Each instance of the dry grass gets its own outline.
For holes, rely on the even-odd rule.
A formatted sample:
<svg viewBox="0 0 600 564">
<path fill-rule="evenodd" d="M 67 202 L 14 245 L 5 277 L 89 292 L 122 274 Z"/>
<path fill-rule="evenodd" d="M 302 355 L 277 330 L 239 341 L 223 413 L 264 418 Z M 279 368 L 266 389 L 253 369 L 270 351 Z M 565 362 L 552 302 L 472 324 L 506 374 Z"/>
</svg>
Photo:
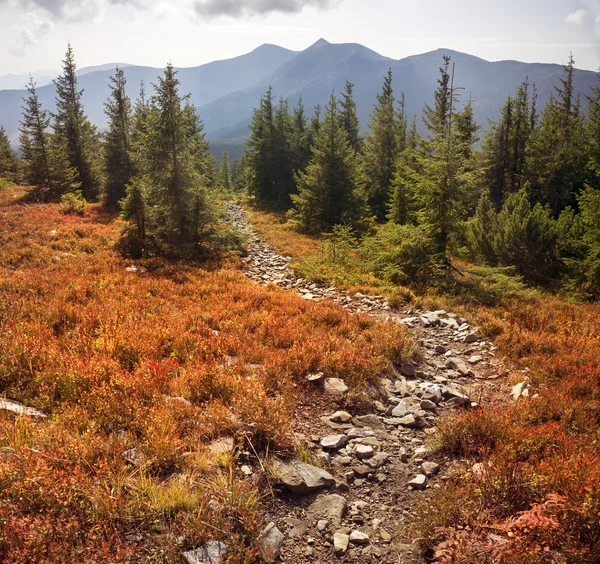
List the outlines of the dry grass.
<svg viewBox="0 0 600 564">
<path fill-rule="evenodd" d="M 390 292 L 381 281 L 374 280 L 373 286 L 391 297 L 397 306 L 406 301 L 420 302 L 433 309 L 449 309 L 471 320 L 498 346 L 500 353 L 519 369 L 510 377 L 513 384 L 526 377 L 520 370 L 528 369 L 526 375 L 530 382 L 530 397 L 509 408 L 474 412 L 448 421 L 438 429 L 439 449 L 464 461 L 463 470 L 423 508 L 417 527 L 431 556 L 442 562 L 515 562 L 536 564 L 542 562 L 600 562 L 600 304 L 572 304 L 567 297 L 555 296 L 526 288 L 514 277 L 461 263 L 458 267 L 468 275 L 457 279 L 453 292 L 445 295 L 432 291 L 421 297 L 403 288 Z M 308 241 L 281 225 L 271 227 L 265 213 L 252 214 L 265 236 L 281 249 L 285 244 L 299 265 L 318 261 L 318 240 Z M 347 272 L 340 274 L 342 286 L 365 267 L 351 264 Z M 483 464 L 476 473 L 470 471 L 472 464 L 479 461 Z"/>
<path fill-rule="evenodd" d="M 121 222 L 92 204 L 83 217 L 60 214 L 57 205 L 24 205 L 11 189 L 0 192 L 0 394 L 46 411 L 48 419 L 39 423 L 0 412 L 0 560 L 9 563 L 48 562 L 176 562 L 183 550 L 195 547 L 209 538 L 223 538 L 231 548 L 231 562 L 251 562 L 255 558 L 257 531 L 260 526 L 260 484 L 242 477 L 237 453 L 247 449 L 248 437 L 256 453 L 290 451 L 295 398 L 304 391 L 304 376 L 315 369 L 347 380 L 355 397 L 392 362 L 409 355 L 411 344 L 406 331 L 352 315 L 337 307 L 313 304 L 278 289 L 256 287 L 242 276 L 234 259 L 216 265 L 191 265 L 154 259 L 136 263 L 137 272 L 113 250 Z M 208 449 L 211 439 L 231 435 L 240 447 L 234 456 L 213 457 Z M 144 456 L 137 467 L 127 462 L 122 454 L 130 448 L 139 448 Z"/>
</svg>

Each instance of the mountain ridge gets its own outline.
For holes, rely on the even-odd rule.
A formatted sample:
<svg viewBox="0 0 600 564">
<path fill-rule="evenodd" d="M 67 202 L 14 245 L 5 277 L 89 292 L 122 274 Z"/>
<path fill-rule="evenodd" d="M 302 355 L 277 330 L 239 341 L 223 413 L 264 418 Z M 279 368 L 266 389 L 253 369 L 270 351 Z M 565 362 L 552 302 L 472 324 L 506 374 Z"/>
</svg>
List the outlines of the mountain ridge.
<svg viewBox="0 0 600 564">
<path fill-rule="evenodd" d="M 316 104 L 324 105 L 333 89 L 340 93 L 347 79 L 353 83 L 359 118 L 363 129 L 367 127 L 371 110 L 387 70 L 392 69 L 394 90 L 397 96 L 404 91 L 408 116 L 420 114 L 425 103 L 431 104 L 444 53 L 451 57 L 456 69 L 455 85 L 462 88 L 463 99 L 472 99 L 476 119 L 484 127 L 497 116 L 508 95 L 513 94 L 521 83 L 526 80 L 537 85 L 540 108 L 544 104 L 564 71 L 562 65 L 550 63 L 527 63 L 511 60 L 489 61 L 477 56 L 445 48 L 441 48 L 396 60 L 385 56 L 357 43 L 331 43 L 322 38 L 302 51 L 294 51 L 266 42 L 246 54 L 193 67 L 177 67 L 182 92 L 189 93 L 205 126 L 207 137 L 218 144 L 244 143 L 253 109 L 270 86 L 276 99 L 284 97 L 293 107 L 302 96 L 308 115 Z M 80 69 L 79 86 L 84 89 L 83 104 L 92 122 L 101 128 L 105 126 L 103 103 L 108 95 L 108 79 L 113 70 L 111 64 Z M 11 139 L 16 140 L 21 101 L 26 92 L 22 90 L 1 90 L 0 95 L 0 125 L 4 125 Z M 141 79 L 147 84 L 155 81 L 162 69 L 154 67 L 119 64 L 124 67 L 128 83 L 127 93 L 134 99 L 137 95 Z M 576 69 L 575 74 L 576 90 L 584 93 L 596 83 L 596 72 Z M 49 84 L 39 88 L 40 100 L 48 111 L 54 110 L 54 85 Z"/>
</svg>

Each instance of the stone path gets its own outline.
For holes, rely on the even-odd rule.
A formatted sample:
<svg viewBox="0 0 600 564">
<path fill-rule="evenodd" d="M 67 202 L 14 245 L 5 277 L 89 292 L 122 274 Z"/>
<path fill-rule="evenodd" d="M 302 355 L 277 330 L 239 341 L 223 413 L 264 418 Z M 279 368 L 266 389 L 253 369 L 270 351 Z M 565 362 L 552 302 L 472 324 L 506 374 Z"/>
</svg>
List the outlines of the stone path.
<svg viewBox="0 0 600 564">
<path fill-rule="evenodd" d="M 411 563 L 423 562 L 418 549 L 414 544 L 410 529 L 416 506 L 449 478 L 453 464 L 431 453 L 428 440 L 440 418 L 452 410 L 477 407 L 505 394 L 504 367 L 495 356 L 493 344 L 479 338 L 477 329 L 466 320 L 446 311 L 393 311 L 383 296 L 349 295 L 333 287 L 316 284 L 296 276 L 290 266 L 291 259 L 281 255 L 258 234 L 248 222 L 241 207 L 232 203 L 227 206 L 227 220 L 248 238 L 245 274 L 259 284 L 274 284 L 314 301 L 330 300 L 348 309 L 406 325 L 412 331 L 421 351 L 421 362 L 399 366 L 395 379 L 382 379 L 380 396 L 367 411 L 349 413 L 343 409 L 346 387 L 342 381 L 326 378 L 320 374 L 312 375 L 313 384 L 321 386 L 322 394 L 305 401 L 299 399 L 296 437 L 313 463 L 282 463 L 277 470 L 281 487 L 270 509 L 272 522 L 264 534 L 264 551 L 283 562 L 346 562 Z"/>
</svg>

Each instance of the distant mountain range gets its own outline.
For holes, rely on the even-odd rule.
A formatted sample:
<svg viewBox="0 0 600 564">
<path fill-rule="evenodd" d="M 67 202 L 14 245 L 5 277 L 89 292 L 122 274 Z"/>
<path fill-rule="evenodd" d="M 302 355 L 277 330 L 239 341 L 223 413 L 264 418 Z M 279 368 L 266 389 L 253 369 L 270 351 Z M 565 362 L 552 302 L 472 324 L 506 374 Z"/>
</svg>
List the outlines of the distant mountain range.
<svg viewBox="0 0 600 564">
<path fill-rule="evenodd" d="M 460 93 L 462 101 L 472 99 L 476 120 L 486 128 L 488 120 L 495 120 L 508 95 L 512 94 L 526 78 L 537 87 L 541 109 L 563 75 L 562 65 L 553 64 L 534 64 L 511 61 L 490 62 L 474 56 L 446 49 L 442 49 L 398 60 L 383 56 L 359 44 L 332 44 L 322 39 L 303 51 L 297 52 L 273 45 L 266 44 L 245 55 L 196 67 L 177 69 L 182 93 L 189 93 L 204 123 L 207 136 L 215 147 L 234 144 L 239 149 L 247 135 L 252 110 L 270 85 L 276 97 L 287 98 L 293 107 L 301 96 L 308 114 L 315 104 L 326 104 L 332 89 L 340 93 L 347 79 L 354 83 L 354 92 L 359 117 L 363 128 L 367 127 L 370 113 L 388 68 L 392 68 L 394 92 L 405 92 L 408 115 L 420 115 L 425 103 L 432 103 L 443 55 L 449 55 L 456 66 L 455 85 L 465 88 Z M 106 127 L 103 104 L 108 95 L 108 80 L 116 65 L 83 68 L 79 73 L 79 86 L 84 89 L 83 101 L 87 115 L 100 128 Z M 0 90 L 0 125 L 4 125 L 11 138 L 16 141 L 23 90 Z M 136 98 L 142 79 L 146 84 L 147 93 L 151 93 L 151 85 L 163 70 L 159 68 L 120 64 L 126 71 L 129 96 Z M 597 74 L 590 71 L 576 70 L 574 77 L 576 90 L 586 94 L 597 83 Z M 50 83 L 39 88 L 40 100 L 46 109 L 54 111 L 54 85 Z"/>
</svg>

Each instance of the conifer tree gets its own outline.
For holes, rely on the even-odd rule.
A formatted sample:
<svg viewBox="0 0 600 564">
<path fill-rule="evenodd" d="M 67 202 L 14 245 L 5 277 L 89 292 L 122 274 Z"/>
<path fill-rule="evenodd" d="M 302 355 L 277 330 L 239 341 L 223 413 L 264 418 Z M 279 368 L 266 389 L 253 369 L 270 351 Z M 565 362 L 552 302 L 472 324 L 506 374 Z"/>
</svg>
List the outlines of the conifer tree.
<svg viewBox="0 0 600 564">
<path fill-rule="evenodd" d="M 48 112 L 43 109 L 38 97 L 35 82 L 31 76 L 27 89 L 29 95 L 23 102 L 19 136 L 23 179 L 25 183 L 36 188 L 38 195 L 47 200 L 57 200 L 64 193 L 76 190 L 79 186 L 76 172 L 69 162 L 66 146 L 62 138 L 49 133 L 50 117 Z"/>
<path fill-rule="evenodd" d="M 81 185 L 83 196 L 87 199 L 93 199 L 98 195 L 102 180 L 98 136 L 96 129 L 85 116 L 81 98 L 83 90 L 78 90 L 76 68 L 73 50 L 69 43 L 62 65 L 62 72 L 54 82 L 56 89 L 56 110 L 54 128 L 54 133 L 62 138 L 66 146 L 70 164 L 75 170 L 77 174 L 77 180 Z"/>
<path fill-rule="evenodd" d="M 105 113 L 108 119 L 108 129 L 105 135 L 105 156 L 106 178 L 103 193 L 104 204 L 111 209 L 117 209 L 121 200 L 125 197 L 125 188 L 135 174 L 131 156 L 130 138 L 131 134 L 131 103 L 125 91 L 126 81 L 123 69 L 117 68 L 114 75 L 110 77 L 110 95 L 108 100 L 105 104 Z"/>
<path fill-rule="evenodd" d="M 456 124 L 456 115 L 455 110 L 456 96 L 452 76 L 449 71 L 450 57 L 444 56 L 444 63 L 440 70 L 440 76 L 434 97 L 435 103 L 433 108 L 426 105 L 424 111 L 424 121 L 432 136 L 424 142 L 426 157 L 423 161 L 423 170 L 416 188 L 420 203 L 419 215 L 421 223 L 428 229 L 435 243 L 439 259 L 443 263 L 448 263 L 447 248 L 450 237 L 464 218 L 465 212 L 465 194 L 470 180 L 465 169 L 465 144 L 461 141 Z"/>
<path fill-rule="evenodd" d="M 364 155 L 365 171 L 368 181 L 368 187 L 369 203 L 374 214 L 380 221 L 385 218 L 390 192 L 390 187 L 394 173 L 394 167 L 398 151 L 398 134 L 394 104 L 395 100 L 392 87 L 392 72 L 390 68 L 385 77 L 381 93 L 377 95 L 377 102 L 371 115 L 370 128 L 365 140 Z"/>
<path fill-rule="evenodd" d="M 302 98 L 300 98 L 297 105 L 293 111 L 290 144 L 290 150 L 291 152 L 294 172 L 305 170 L 311 156 L 311 148 L 310 133 L 308 127 L 308 121 L 306 117 Z"/>
<path fill-rule="evenodd" d="M 298 194 L 292 195 L 294 207 L 288 214 L 304 232 L 317 233 L 330 229 L 336 224 L 346 224 L 359 228 L 366 219 L 366 199 L 363 189 L 364 179 L 354 152 L 349 143 L 345 131 L 341 128 L 335 94 L 332 93 L 320 128 L 316 138 L 312 158 L 306 170 L 297 174 Z"/>
<path fill-rule="evenodd" d="M 222 188 L 226 191 L 230 191 L 231 187 L 230 174 L 229 163 L 229 159 L 228 155 L 227 148 L 224 148 L 222 153 L 221 160 L 219 167 L 219 183 Z"/>
<path fill-rule="evenodd" d="M 340 102 L 340 118 L 342 126 L 346 133 L 351 147 L 359 154 L 362 150 L 362 140 L 360 136 L 360 124 L 357 113 L 356 104 L 353 97 L 353 91 L 354 85 L 346 80 L 345 88 L 342 94 L 342 99 Z"/>
<path fill-rule="evenodd" d="M 207 160 L 206 145 L 201 124 L 193 107 L 187 103 L 188 96 L 179 95 L 179 83 L 172 65 L 168 63 L 163 75 L 159 77 L 150 104 L 146 106 L 143 95 L 137 107 L 138 112 L 136 125 L 143 125 L 138 132 L 140 136 L 136 141 L 138 176 L 132 179 L 128 185 L 123 203 L 124 216 L 134 224 L 138 242 L 145 237 L 152 238 L 159 252 L 171 254 L 188 254 L 196 252 L 198 243 L 205 237 L 207 226 L 215 220 L 214 208 L 207 195 L 201 170 L 203 157 Z M 144 246 L 142 241 L 137 248 Z"/>
<path fill-rule="evenodd" d="M 10 141 L 3 126 L 0 126 L 0 178 L 12 181 L 16 179 L 18 160 L 16 155 L 11 146 Z"/>
<path fill-rule="evenodd" d="M 597 85 L 593 88 L 590 96 L 587 96 L 588 106 L 588 115 L 585 127 L 586 139 L 588 144 L 589 160 L 588 165 L 593 174 L 590 182 L 596 187 L 600 187 L 600 72 L 599 70 Z"/>
<path fill-rule="evenodd" d="M 527 164 L 531 186 L 530 195 L 534 201 L 549 205 L 555 219 L 566 206 L 576 206 L 578 197 L 588 179 L 585 147 L 584 123 L 580 108 L 579 100 L 574 91 L 573 77 L 574 73 L 574 62 L 571 56 L 568 63 L 564 68 L 565 76 L 561 81 L 561 86 L 556 87 L 557 96 L 551 96 L 541 115 L 540 123 L 533 136 Z"/>
</svg>

